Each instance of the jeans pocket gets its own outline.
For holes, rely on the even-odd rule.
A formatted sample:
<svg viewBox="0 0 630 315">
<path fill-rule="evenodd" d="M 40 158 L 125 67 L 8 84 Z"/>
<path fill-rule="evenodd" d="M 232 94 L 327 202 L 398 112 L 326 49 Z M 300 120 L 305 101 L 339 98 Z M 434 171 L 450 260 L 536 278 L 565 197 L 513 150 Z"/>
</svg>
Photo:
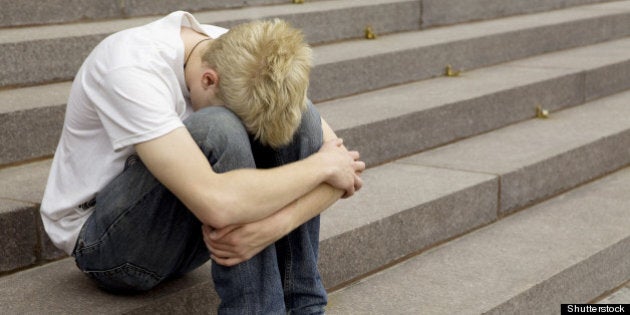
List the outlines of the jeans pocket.
<svg viewBox="0 0 630 315">
<path fill-rule="evenodd" d="M 134 293 L 146 291 L 152 289 L 161 282 L 163 278 L 148 270 L 131 263 L 125 263 L 121 265 L 110 269 L 101 271 L 91 270 L 84 271 L 84 273 L 97 282 L 98 286 L 107 291 L 115 293 Z"/>
</svg>

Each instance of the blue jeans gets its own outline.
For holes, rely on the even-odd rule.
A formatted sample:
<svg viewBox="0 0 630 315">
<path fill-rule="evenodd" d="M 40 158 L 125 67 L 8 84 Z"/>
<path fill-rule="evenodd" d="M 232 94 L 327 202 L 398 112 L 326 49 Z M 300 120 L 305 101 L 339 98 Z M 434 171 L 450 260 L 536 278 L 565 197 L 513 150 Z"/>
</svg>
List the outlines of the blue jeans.
<svg viewBox="0 0 630 315">
<path fill-rule="evenodd" d="M 101 191 L 96 196 L 95 210 L 82 228 L 73 255 L 79 268 L 105 290 L 116 293 L 129 293 L 149 290 L 167 279 L 182 275 L 204 264 L 209 258 L 209 253 L 203 241 L 200 221 L 167 189 L 157 181 L 137 158 L 135 163 L 128 160 L 125 170 Z M 317 268 L 319 217 L 315 217 L 249 260 L 233 267 L 220 266 L 213 262 L 212 271 L 215 288 L 221 300 L 219 314 L 322 314 L 328 299 Z M 230 111 L 222 107 L 210 107 L 199 110 L 185 121 L 185 125 L 210 162 L 214 170 L 219 173 L 241 168 L 271 168 L 302 159 L 316 152 L 322 145 L 322 132 L 319 114 L 309 101 L 308 110 L 304 113 L 300 127 L 290 145 L 277 150 L 264 146 L 249 136 L 238 118 Z"/>
</svg>

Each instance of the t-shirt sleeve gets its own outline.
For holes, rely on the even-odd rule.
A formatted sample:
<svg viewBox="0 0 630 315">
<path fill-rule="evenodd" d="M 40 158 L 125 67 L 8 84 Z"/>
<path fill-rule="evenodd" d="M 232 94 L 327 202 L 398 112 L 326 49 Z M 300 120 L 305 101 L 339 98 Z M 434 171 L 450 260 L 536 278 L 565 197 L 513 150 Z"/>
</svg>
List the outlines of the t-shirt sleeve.
<svg viewBox="0 0 630 315">
<path fill-rule="evenodd" d="M 161 76 L 152 71 L 130 67 L 115 70 L 107 74 L 99 86 L 100 90 L 92 95 L 98 95 L 93 100 L 100 120 L 110 139 L 114 150 L 119 150 L 128 146 L 153 139 L 161 136 L 183 125 L 175 109 L 177 100 L 174 94 L 173 87 L 169 86 Z"/>
</svg>

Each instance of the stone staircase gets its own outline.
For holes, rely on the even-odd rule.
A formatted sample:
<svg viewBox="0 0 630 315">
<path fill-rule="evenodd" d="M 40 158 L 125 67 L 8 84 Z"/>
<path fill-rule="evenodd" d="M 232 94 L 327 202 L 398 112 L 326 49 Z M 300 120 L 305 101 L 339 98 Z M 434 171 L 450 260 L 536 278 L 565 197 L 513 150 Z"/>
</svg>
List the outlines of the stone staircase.
<svg viewBox="0 0 630 315">
<path fill-rule="evenodd" d="M 630 172 L 630 111 L 630 1 L 574 0 L 343 0 L 309 1 L 300 5 L 283 0 L 226 1 L 188 1 L 183 8 L 178 1 L 94 1 L 90 0 L 0 1 L 0 233 L 0 313 L 212 313 L 218 302 L 207 265 L 144 295 L 118 297 L 98 291 L 61 252 L 54 248 L 43 232 L 38 211 L 52 155 L 59 137 L 71 78 L 95 43 L 113 32 L 146 23 L 173 9 L 191 10 L 202 23 L 230 26 L 249 19 L 280 17 L 303 29 L 316 52 L 310 94 L 324 117 L 348 145 L 361 151 L 370 168 L 364 173 L 365 187 L 356 197 L 339 202 L 322 215 L 320 267 L 326 286 L 331 290 L 329 314 L 559 313 L 560 303 L 585 303 L 595 301 L 630 280 Z M 536 107 L 550 111 L 549 119 L 536 119 Z M 378 35 L 375 40 L 363 39 L 367 25 Z M 447 64 L 462 74 L 452 77 L 444 76 Z"/>
</svg>

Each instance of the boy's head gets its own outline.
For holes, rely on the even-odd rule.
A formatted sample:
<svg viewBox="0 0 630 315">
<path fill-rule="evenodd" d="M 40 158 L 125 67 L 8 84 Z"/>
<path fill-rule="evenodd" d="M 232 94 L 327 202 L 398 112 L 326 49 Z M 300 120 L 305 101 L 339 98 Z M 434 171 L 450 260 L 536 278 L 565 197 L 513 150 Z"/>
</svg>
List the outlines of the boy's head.
<svg viewBox="0 0 630 315">
<path fill-rule="evenodd" d="M 222 36 L 214 40 L 202 54 L 202 61 L 217 72 L 220 78 L 218 83 L 219 91 L 217 97 L 242 120 L 247 129 L 251 133 L 262 143 L 276 148 L 288 144 L 291 140 L 301 121 L 301 116 L 306 107 L 306 97 L 312 60 L 311 48 L 305 43 L 303 34 L 283 21 L 276 19 L 272 21 L 255 21 L 237 26 Z"/>
</svg>

